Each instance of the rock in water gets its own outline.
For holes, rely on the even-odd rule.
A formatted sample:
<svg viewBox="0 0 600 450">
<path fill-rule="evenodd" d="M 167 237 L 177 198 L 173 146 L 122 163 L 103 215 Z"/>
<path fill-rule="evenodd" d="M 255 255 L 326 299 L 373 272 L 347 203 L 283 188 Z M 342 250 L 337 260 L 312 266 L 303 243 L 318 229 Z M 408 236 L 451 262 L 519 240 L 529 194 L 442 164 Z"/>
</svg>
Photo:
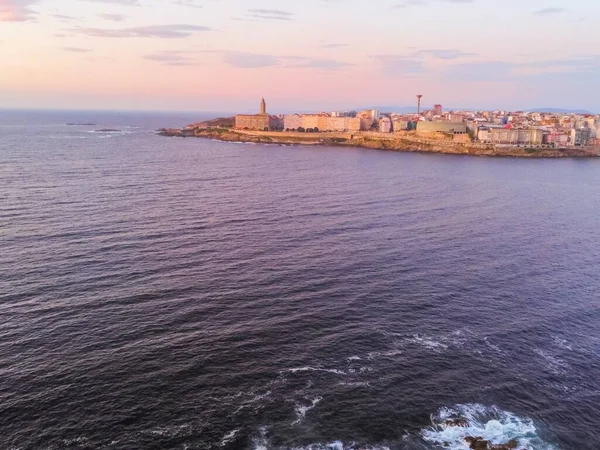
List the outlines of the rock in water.
<svg viewBox="0 0 600 450">
<path fill-rule="evenodd" d="M 469 448 L 473 450 L 489 450 L 490 446 L 489 447 L 490 442 L 486 440 L 485 440 L 481 437 L 476 437 L 466 436 L 465 441 L 469 444 Z"/>
<path fill-rule="evenodd" d="M 477 437 L 467 436 L 464 441 L 469 444 L 469 448 L 472 450 L 513 450 L 517 449 L 518 445 L 518 441 L 515 439 L 510 440 L 505 444 L 498 444 L 494 445 L 489 441 L 481 437 Z"/>
<path fill-rule="evenodd" d="M 451 426 L 460 427 L 468 427 L 469 425 L 468 421 L 466 419 L 462 418 L 452 418 L 454 419 L 449 419 L 444 422 L 444 425 L 448 427 L 453 427 Z"/>
</svg>

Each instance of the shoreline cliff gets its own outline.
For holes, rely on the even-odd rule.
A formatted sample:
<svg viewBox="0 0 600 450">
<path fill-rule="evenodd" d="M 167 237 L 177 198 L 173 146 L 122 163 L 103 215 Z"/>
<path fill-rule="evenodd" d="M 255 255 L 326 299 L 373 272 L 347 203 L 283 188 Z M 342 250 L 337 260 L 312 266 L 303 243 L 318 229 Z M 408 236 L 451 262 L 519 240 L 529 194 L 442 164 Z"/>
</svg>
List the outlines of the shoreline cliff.
<svg viewBox="0 0 600 450">
<path fill-rule="evenodd" d="M 600 148 L 595 150 L 587 148 L 544 148 L 532 147 L 500 146 L 467 142 L 454 142 L 450 136 L 444 135 L 433 135 L 425 137 L 411 132 L 385 134 L 364 132 L 352 133 L 333 133 L 323 132 L 311 133 L 235 130 L 228 128 L 206 128 L 195 126 L 189 126 L 184 128 L 168 129 L 160 129 L 156 132 L 161 136 L 186 138 L 190 137 L 212 139 L 229 142 L 288 145 L 329 146 L 343 146 L 392 151 L 499 157 L 542 158 L 592 158 L 600 156 Z"/>
</svg>

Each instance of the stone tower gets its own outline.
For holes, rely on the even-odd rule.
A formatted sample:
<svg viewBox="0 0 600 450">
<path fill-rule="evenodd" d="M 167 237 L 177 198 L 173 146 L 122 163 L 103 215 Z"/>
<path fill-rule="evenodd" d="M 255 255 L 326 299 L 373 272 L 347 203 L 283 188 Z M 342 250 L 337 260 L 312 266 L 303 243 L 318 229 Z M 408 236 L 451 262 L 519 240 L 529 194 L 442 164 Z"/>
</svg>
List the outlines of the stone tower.
<svg viewBox="0 0 600 450">
<path fill-rule="evenodd" d="M 260 114 L 262 115 L 266 115 L 266 103 L 264 99 L 265 98 L 262 98 L 260 106 Z"/>
</svg>

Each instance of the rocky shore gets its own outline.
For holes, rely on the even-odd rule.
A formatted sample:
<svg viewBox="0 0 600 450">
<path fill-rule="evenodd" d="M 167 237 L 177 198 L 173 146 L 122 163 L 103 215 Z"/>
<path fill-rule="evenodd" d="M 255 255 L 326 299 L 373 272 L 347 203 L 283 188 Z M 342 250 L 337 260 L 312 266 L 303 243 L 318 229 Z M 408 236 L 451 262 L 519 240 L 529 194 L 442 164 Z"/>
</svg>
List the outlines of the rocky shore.
<svg viewBox="0 0 600 450">
<path fill-rule="evenodd" d="M 464 441 L 465 447 L 471 450 L 517 450 L 520 449 L 518 439 L 511 439 L 504 443 L 495 444 L 491 441 L 479 436 L 465 436 Z M 468 429 L 471 425 L 467 419 L 463 418 L 453 418 L 445 421 L 441 426 L 441 428 L 457 428 Z M 449 443 L 445 443 L 445 447 L 449 446 Z"/>
<path fill-rule="evenodd" d="M 540 148 L 486 145 L 466 142 L 456 142 L 447 136 L 434 136 L 428 139 L 410 133 L 383 135 L 376 133 L 329 133 L 325 132 L 315 133 L 277 132 L 238 130 L 227 128 L 210 127 L 206 128 L 197 125 L 182 128 L 170 129 L 161 129 L 156 132 L 161 136 L 186 138 L 194 137 L 220 140 L 226 142 L 235 142 L 292 145 L 348 146 L 391 151 L 436 153 L 466 155 L 505 157 L 538 158 L 587 158 L 600 156 L 600 149 L 567 148 L 563 149 L 551 148 Z"/>
</svg>

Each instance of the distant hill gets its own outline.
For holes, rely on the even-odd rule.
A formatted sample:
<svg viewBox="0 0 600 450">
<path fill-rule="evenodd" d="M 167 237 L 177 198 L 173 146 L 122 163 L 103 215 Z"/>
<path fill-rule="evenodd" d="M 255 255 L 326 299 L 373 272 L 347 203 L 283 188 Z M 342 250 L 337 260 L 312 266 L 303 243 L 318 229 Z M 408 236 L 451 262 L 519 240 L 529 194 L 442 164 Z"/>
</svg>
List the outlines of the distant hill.
<svg viewBox="0 0 600 450">
<path fill-rule="evenodd" d="M 525 111 L 532 111 L 550 113 L 554 113 L 575 114 L 593 114 L 592 112 L 585 110 L 574 110 L 559 108 L 532 108 L 534 109 L 529 109 Z"/>
<path fill-rule="evenodd" d="M 232 128 L 235 123 L 235 117 L 221 117 L 202 122 L 200 122 L 188 125 L 189 127 L 200 128 L 210 128 L 208 127 L 217 128 Z"/>
<path fill-rule="evenodd" d="M 358 111 L 375 109 L 381 112 L 385 112 L 408 113 L 416 113 L 418 107 L 414 106 L 372 106 L 368 107 L 363 107 L 350 109 L 353 111 Z M 429 107 L 423 107 L 422 105 L 422 110 L 433 109 Z"/>
<path fill-rule="evenodd" d="M 407 114 L 417 112 L 417 105 L 413 106 L 376 106 L 357 108 L 352 109 L 352 111 L 360 111 L 365 110 L 376 109 L 383 113 L 389 113 L 391 112 Z M 476 111 L 472 108 L 454 108 L 444 107 L 444 111 Z M 433 106 L 429 105 L 421 105 L 421 112 L 426 111 L 433 110 Z"/>
<path fill-rule="evenodd" d="M 369 107 L 355 108 L 354 111 L 359 111 L 369 109 L 376 109 L 381 112 L 416 113 L 416 106 L 373 106 Z M 512 111 L 516 111 L 518 110 L 530 112 L 534 111 L 537 112 L 555 113 L 576 114 L 595 114 L 586 110 L 581 110 L 575 109 L 575 110 L 560 108 L 531 108 L 529 109 L 513 109 Z M 478 111 L 484 109 L 464 108 L 458 108 L 444 107 L 444 111 Z M 421 110 L 426 111 L 433 109 L 430 105 L 422 105 Z M 507 111 L 511 111 L 510 109 L 504 109 Z"/>
</svg>

